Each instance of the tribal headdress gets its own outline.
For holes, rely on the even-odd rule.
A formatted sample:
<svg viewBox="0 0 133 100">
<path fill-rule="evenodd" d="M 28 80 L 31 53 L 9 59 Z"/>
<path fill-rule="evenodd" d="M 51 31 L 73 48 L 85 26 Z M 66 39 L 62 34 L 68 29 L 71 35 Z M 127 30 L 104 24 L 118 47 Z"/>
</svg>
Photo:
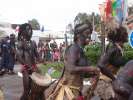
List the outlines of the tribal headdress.
<svg viewBox="0 0 133 100">
<path fill-rule="evenodd" d="M 93 28 L 92 29 L 92 24 L 91 23 L 87 21 L 86 23 L 77 24 L 74 29 L 74 41 L 76 41 L 77 37 L 80 35 L 84 34 L 84 32 L 87 32 L 88 33 L 88 37 L 92 32 Z"/>
<path fill-rule="evenodd" d="M 109 40 L 109 41 L 114 43 L 117 42 L 123 42 L 123 43 L 128 41 L 128 33 L 126 27 L 123 26 L 125 25 L 120 25 L 116 22 L 113 20 L 111 20 L 113 21 L 109 23 L 107 27 L 107 37 Z"/>
<path fill-rule="evenodd" d="M 24 24 L 22 24 L 19 26 L 18 39 L 19 40 L 23 39 L 30 40 L 32 36 L 33 31 L 32 33 L 32 28 L 30 24 L 26 23 Z"/>
</svg>

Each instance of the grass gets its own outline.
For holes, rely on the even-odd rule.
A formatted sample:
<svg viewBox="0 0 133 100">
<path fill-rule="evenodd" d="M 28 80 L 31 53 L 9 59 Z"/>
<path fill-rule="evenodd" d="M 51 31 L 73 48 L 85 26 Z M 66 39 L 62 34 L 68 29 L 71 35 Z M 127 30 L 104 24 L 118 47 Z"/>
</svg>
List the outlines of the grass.
<svg viewBox="0 0 133 100">
<path fill-rule="evenodd" d="M 50 63 L 46 64 L 47 65 L 41 64 L 39 67 L 39 71 L 40 69 L 41 74 L 45 75 L 45 73 L 47 73 L 50 68 L 53 68 L 55 71 L 51 74 L 50 74 L 52 78 L 59 78 L 61 76 L 63 67 L 65 65 L 61 62 L 54 62 Z"/>
<path fill-rule="evenodd" d="M 62 73 L 62 68 L 63 70 L 64 64 L 61 62 L 54 62 L 50 63 L 46 64 L 47 65 L 41 64 L 39 67 L 40 73 L 43 75 L 45 75 L 45 73 L 48 73 L 48 68 L 49 70 L 52 66 L 53 67 L 55 71 L 50 75 L 52 78 L 56 78 L 56 79 L 60 77 Z M 92 65 L 95 67 L 96 67 L 96 65 Z"/>
</svg>

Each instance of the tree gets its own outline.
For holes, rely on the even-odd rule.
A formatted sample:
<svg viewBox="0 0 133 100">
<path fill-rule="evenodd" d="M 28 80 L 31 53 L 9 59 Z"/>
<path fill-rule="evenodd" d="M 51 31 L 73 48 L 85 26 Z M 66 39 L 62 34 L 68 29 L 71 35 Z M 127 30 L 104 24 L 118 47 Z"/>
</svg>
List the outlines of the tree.
<svg viewBox="0 0 133 100">
<path fill-rule="evenodd" d="M 40 30 L 40 25 L 37 19 L 31 19 L 33 20 L 29 20 L 28 23 L 31 24 L 31 25 L 34 31 L 35 30 Z"/>
<path fill-rule="evenodd" d="M 74 25 L 81 23 L 87 22 L 85 21 L 88 20 L 88 15 L 85 13 L 78 13 L 74 20 Z"/>
<path fill-rule="evenodd" d="M 81 23 L 84 23 L 88 21 L 92 23 L 93 23 L 93 18 L 94 16 L 94 21 L 95 29 L 98 30 L 99 30 L 99 25 L 100 27 L 99 23 L 100 25 L 100 17 L 97 13 L 95 16 L 94 11 L 93 13 L 89 15 L 90 14 L 84 13 L 78 13 L 74 20 L 74 25 Z"/>
</svg>

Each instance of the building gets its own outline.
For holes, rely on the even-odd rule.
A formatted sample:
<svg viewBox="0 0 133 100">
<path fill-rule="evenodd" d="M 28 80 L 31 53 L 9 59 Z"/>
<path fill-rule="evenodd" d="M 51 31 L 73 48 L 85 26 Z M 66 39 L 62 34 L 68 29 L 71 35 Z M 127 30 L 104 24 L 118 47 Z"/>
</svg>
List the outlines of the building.
<svg viewBox="0 0 133 100">
<path fill-rule="evenodd" d="M 44 42 L 49 41 L 50 43 L 51 40 L 55 40 L 55 41 L 59 47 L 60 43 L 66 42 L 65 41 L 65 32 L 63 31 L 46 31 L 42 32 L 39 30 L 33 30 L 33 33 L 32 40 L 35 40 L 38 44 L 39 40 L 42 40 Z M 72 43 L 73 39 L 72 41 L 72 36 L 69 34 L 67 34 L 67 38 L 68 44 Z"/>
<path fill-rule="evenodd" d="M 0 35 L 4 36 L 5 35 L 9 35 L 13 33 L 14 33 L 16 32 L 12 29 L 12 25 L 10 23 L 4 22 L 0 22 Z"/>
<path fill-rule="evenodd" d="M 58 31 L 44 30 L 43 32 L 39 30 L 33 30 L 32 40 L 36 41 L 37 44 L 39 41 L 39 40 L 43 40 L 44 42 L 54 40 L 56 41 L 58 45 L 61 43 L 65 42 L 65 33 L 67 32 L 63 31 Z M 0 22 L 0 37 L 2 38 L 6 36 L 8 36 L 13 33 L 16 35 L 17 38 L 18 30 L 17 29 L 20 24 L 12 24 L 5 22 Z M 73 39 L 72 41 L 72 35 L 71 35 L 67 33 L 67 38 L 68 44 L 72 43 Z"/>
</svg>

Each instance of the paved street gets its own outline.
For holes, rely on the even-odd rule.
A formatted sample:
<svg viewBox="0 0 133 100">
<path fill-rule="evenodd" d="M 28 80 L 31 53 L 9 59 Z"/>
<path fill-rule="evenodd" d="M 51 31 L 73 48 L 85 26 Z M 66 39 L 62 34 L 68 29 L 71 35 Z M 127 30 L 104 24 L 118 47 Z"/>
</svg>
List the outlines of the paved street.
<svg viewBox="0 0 133 100">
<path fill-rule="evenodd" d="M 19 100 L 20 97 L 22 93 L 22 87 L 23 89 L 22 84 L 22 78 L 17 75 L 18 74 L 13 75 L 9 75 L 5 74 L 4 76 L 0 76 L 0 88 L 1 86 L 4 93 L 5 100 Z M 18 73 L 16 72 L 20 71 L 20 65 L 15 65 L 15 72 Z"/>
</svg>

